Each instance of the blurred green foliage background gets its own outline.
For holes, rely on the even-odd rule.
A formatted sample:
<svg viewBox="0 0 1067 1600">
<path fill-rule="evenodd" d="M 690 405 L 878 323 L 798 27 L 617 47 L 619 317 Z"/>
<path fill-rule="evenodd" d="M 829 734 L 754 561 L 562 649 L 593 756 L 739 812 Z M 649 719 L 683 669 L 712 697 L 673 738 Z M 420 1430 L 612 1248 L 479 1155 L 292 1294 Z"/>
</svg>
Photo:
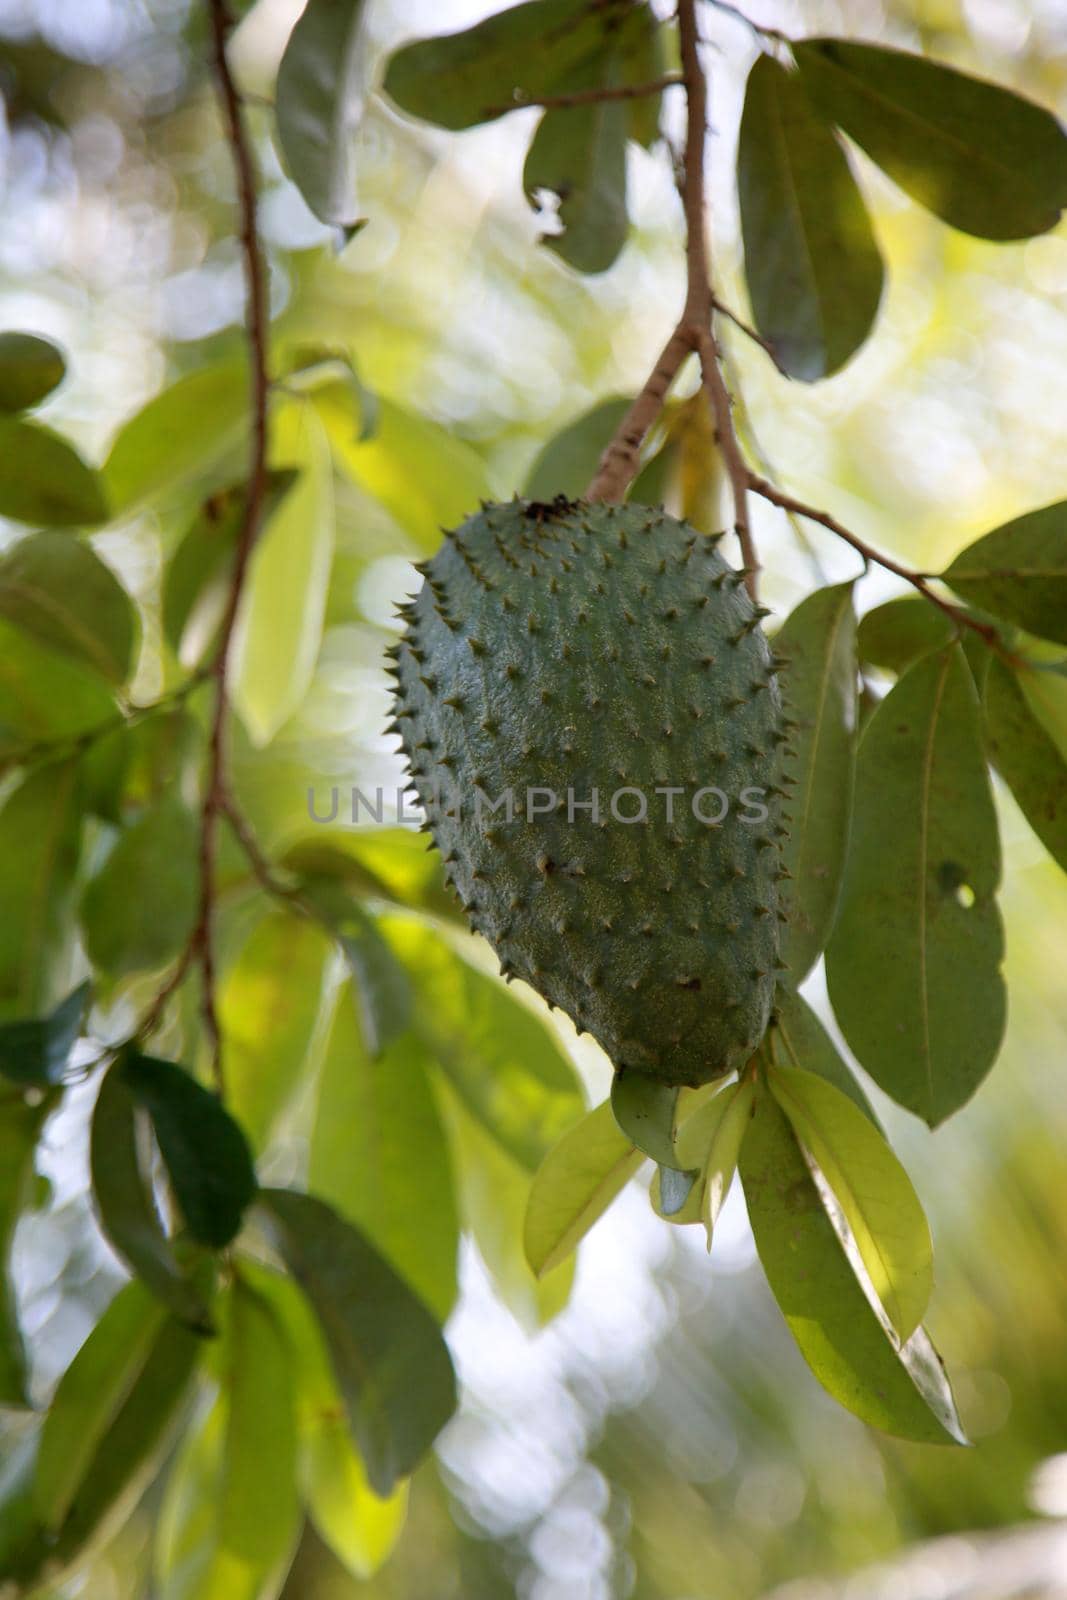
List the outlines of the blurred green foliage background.
<svg viewBox="0 0 1067 1600">
<path fill-rule="evenodd" d="M 465 1402 L 414 1484 L 407 1531 L 391 1564 L 361 1585 L 308 1533 L 284 1593 L 305 1600 L 522 1597 L 526 1600 L 749 1600 L 787 1582 L 790 1600 L 836 1595 L 815 1580 L 883 1561 L 885 1574 L 854 1579 L 849 1596 L 1051 1595 L 1067 1564 L 1057 1518 L 1067 1518 L 1067 1096 L 1067 883 L 999 788 L 1006 852 L 1004 904 L 1013 1008 L 1005 1053 L 976 1100 L 935 1135 L 877 1099 L 934 1223 L 939 1276 L 930 1327 L 953 1373 L 973 1450 L 952 1454 L 877 1438 L 822 1396 L 794 1350 L 759 1276 L 739 1196 L 734 1194 L 709 1265 L 701 1241 L 662 1227 L 631 1190 L 583 1248 L 571 1303 L 543 1330 L 517 1294 L 506 1305 L 473 1246 L 464 1247 L 461 1301 L 448 1326 Z M 244 709 L 277 736 L 259 748 L 243 736 L 235 764 L 240 797 L 267 848 L 346 846 L 344 828 L 309 823 L 306 791 L 398 784 L 381 660 L 411 565 L 475 496 L 520 490 L 538 450 L 572 418 L 639 385 L 676 315 L 684 280 L 679 211 L 666 150 L 630 151 L 635 233 L 614 269 L 580 279 L 542 248 L 519 182 L 528 112 L 455 137 L 413 125 L 376 100 L 359 138 L 360 201 L 368 225 L 343 250 L 305 208 L 272 146 L 268 96 L 297 0 L 248 5 L 232 51 L 256 136 L 278 351 L 345 351 L 380 402 L 389 451 L 358 442 L 359 398 L 345 390 L 358 471 L 329 478 L 337 542 L 321 647 L 291 699 L 280 684 L 256 707 L 287 596 L 268 594 Z M 230 164 L 209 79 L 204 18 L 191 0 L 0 0 L 1 323 L 54 337 L 69 353 L 70 376 L 41 414 L 99 460 L 118 426 L 165 382 L 241 348 L 243 292 Z M 814 388 L 788 384 L 729 326 L 724 329 L 749 444 L 788 486 L 920 569 L 936 570 L 981 529 L 1067 494 L 1067 228 L 1017 246 L 987 245 L 948 231 L 857 156 L 891 273 L 876 334 L 841 375 Z M 918 47 L 1067 112 L 1067 12 L 1058 0 L 752 0 L 751 14 L 786 31 L 835 32 Z M 50 1191 L 18 1237 L 19 1286 L 38 1395 L 45 1395 L 117 1281 L 89 1217 L 77 1104 L 45 1154 Z M 755 43 L 736 17 L 708 5 L 714 274 L 728 303 L 742 297 L 732 167 L 741 91 Z M 783 614 L 816 579 L 852 576 L 855 557 L 757 506 L 767 603 Z M 93 539 L 152 615 L 163 559 L 189 521 L 193 500 Z M 369 12 L 375 50 L 472 21 L 487 9 L 476 0 L 381 0 Z M 104 1600 L 147 1594 L 148 1503 L 76 1591 Z M 1021 1553 L 997 1568 L 974 1534 L 1036 1519 L 1048 1530 L 1032 1583 Z M 147 640 L 133 697 L 148 701 L 166 690 L 161 653 Z M 607 1062 L 560 1025 L 595 1099 L 607 1086 Z M 952 1546 L 893 1576 L 897 1553 L 936 1535 L 958 1535 Z M 266 1177 L 283 1182 L 306 1134 L 297 1116 Z M 697 449 L 688 493 L 715 495 L 714 463 Z M 871 605 L 897 591 L 875 573 L 861 592 Z M 1067 685 L 1055 710 L 1067 749 Z"/>
</svg>

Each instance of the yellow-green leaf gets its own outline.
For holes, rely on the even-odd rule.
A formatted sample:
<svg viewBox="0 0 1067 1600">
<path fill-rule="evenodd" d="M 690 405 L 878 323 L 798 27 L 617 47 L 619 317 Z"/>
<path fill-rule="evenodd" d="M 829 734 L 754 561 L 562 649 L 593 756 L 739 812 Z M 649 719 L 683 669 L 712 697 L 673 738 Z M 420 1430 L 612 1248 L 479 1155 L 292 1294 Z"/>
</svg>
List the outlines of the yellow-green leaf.
<svg viewBox="0 0 1067 1600">
<path fill-rule="evenodd" d="M 542 1276 L 568 1257 L 641 1166 L 646 1157 L 620 1131 L 608 1099 L 566 1131 L 548 1153 L 534 1177 L 527 1202 L 524 1230 L 525 1257 L 537 1276 Z"/>
</svg>

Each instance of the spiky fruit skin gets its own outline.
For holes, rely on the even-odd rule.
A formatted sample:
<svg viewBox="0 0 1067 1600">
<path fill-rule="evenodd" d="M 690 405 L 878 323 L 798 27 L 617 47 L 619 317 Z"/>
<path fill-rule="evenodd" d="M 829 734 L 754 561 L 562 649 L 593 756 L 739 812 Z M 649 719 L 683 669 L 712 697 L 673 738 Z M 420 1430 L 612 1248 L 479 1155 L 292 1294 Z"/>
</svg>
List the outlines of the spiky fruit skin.
<svg viewBox="0 0 1067 1600">
<path fill-rule="evenodd" d="M 741 1066 L 760 1042 L 768 1022 L 779 956 L 780 787 L 781 708 L 770 652 L 741 575 L 725 564 L 711 540 L 659 510 L 560 501 L 551 506 L 521 502 L 487 506 L 451 535 L 425 568 L 423 588 L 402 611 L 407 627 L 395 651 L 396 717 L 415 788 L 470 924 L 494 946 L 506 976 L 521 978 L 598 1040 L 615 1065 L 673 1084 L 696 1086 Z M 718 827 L 696 818 L 692 796 L 712 786 L 729 797 L 729 810 Z M 526 815 L 529 790 L 553 790 L 560 802 L 551 814 Z M 615 818 L 640 811 L 638 798 L 616 794 L 635 789 L 647 799 L 647 820 L 628 823 Z M 488 807 L 509 788 L 515 796 L 514 820 Z M 768 819 L 753 824 L 751 797 L 762 790 Z M 600 797 L 599 821 L 579 806 L 596 788 Z M 697 802 L 704 817 L 716 815 L 723 803 L 706 795 Z M 677 788 L 668 822 L 667 797 L 654 791 Z M 476 789 L 489 802 L 475 815 Z"/>
</svg>

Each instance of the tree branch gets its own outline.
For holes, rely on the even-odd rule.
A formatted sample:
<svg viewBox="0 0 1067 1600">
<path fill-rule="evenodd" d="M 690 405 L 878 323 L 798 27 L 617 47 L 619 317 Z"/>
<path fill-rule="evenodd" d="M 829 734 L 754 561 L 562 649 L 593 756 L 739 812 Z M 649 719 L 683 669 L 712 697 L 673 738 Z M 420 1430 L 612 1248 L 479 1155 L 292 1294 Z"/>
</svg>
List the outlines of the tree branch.
<svg viewBox="0 0 1067 1600">
<path fill-rule="evenodd" d="M 544 109 L 571 109 L 593 104 L 632 100 L 656 95 L 669 88 L 682 85 L 685 79 L 679 74 L 671 73 L 654 80 L 637 84 L 603 85 L 545 97 L 519 97 L 510 102 L 483 108 L 482 115 L 484 119 L 496 118 L 514 111 L 536 107 Z"/>
</svg>

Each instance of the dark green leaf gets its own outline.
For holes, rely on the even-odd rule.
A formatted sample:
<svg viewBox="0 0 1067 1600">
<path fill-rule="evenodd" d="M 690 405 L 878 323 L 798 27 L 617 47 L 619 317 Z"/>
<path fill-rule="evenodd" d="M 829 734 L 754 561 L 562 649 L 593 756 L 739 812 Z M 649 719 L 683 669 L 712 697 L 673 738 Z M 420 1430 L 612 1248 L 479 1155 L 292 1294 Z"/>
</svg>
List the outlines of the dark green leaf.
<svg viewBox="0 0 1067 1600">
<path fill-rule="evenodd" d="M 856 1277 L 823 1206 L 798 1142 L 782 1112 L 763 1090 L 741 1151 L 740 1170 L 757 1249 L 771 1288 L 802 1353 L 817 1378 L 834 1398 L 869 1424 L 901 1437 L 928 1443 L 965 1442 L 945 1374 L 933 1346 L 920 1328 L 903 1346 L 880 1319 Z"/>
<path fill-rule="evenodd" d="M 373 1487 L 383 1497 L 415 1467 L 455 1408 L 455 1381 L 447 1348 L 429 1312 L 359 1232 L 318 1199 L 288 1191 L 267 1189 L 262 1195 L 263 1209 L 280 1254 L 309 1298 L 322 1326 L 338 1384 Z"/>
<path fill-rule="evenodd" d="M 353 996 L 347 984 L 340 996 L 323 1065 L 309 1155 L 308 1180 L 310 1188 L 361 1229 L 443 1323 L 455 1302 L 458 1229 L 449 1151 L 429 1081 L 432 1057 L 410 1033 L 397 1039 L 379 1059 L 367 1047 L 357 1019 Z"/>
<path fill-rule="evenodd" d="M 566 426 L 546 444 L 532 465 L 523 492 L 527 498 L 550 503 L 560 493 L 572 498 L 581 497 L 597 469 L 601 456 L 633 401 L 623 397 L 603 401 Z"/>
<path fill-rule="evenodd" d="M 958 645 L 918 661 L 899 681 L 868 722 L 860 746 L 853 827 L 841 908 L 827 955 L 827 978 L 834 1009 L 851 1049 L 885 1092 L 934 1126 L 969 1099 L 995 1060 L 1004 1028 L 1003 934 L 994 896 L 1001 870 L 997 827 L 981 739 L 980 714 L 972 677 Z"/>
<path fill-rule="evenodd" d="M 1061 502 L 1020 517 L 987 534 L 961 552 L 942 576 L 961 597 L 1039 636 L 1067 645 L 1067 502 Z"/>
<path fill-rule="evenodd" d="M 64 528 L 96 526 L 108 520 L 109 510 L 102 479 L 82 458 L 68 441 L 39 424 L 15 418 L 0 418 L 0 514 L 19 522 Z"/>
<path fill-rule="evenodd" d="M 600 273 L 612 265 L 626 241 L 629 224 L 626 201 L 627 112 L 622 101 L 604 101 L 577 108 L 549 110 L 543 115 L 529 150 L 523 173 L 524 190 L 535 205 L 540 190 L 551 192 L 559 198 L 558 216 L 563 232 L 543 234 L 541 240 L 571 266 L 583 273 Z"/>
<path fill-rule="evenodd" d="M 598 81 L 607 41 L 615 52 L 646 48 L 649 22 L 647 8 L 616 3 L 606 7 L 575 7 L 572 0 L 531 0 L 525 4 L 511 7 L 462 32 L 415 41 L 397 52 L 388 63 L 383 89 L 401 109 L 414 116 L 454 131 L 469 127 L 559 91 L 561 84 L 581 73 L 581 86 Z"/>
<path fill-rule="evenodd" d="M 90 1141 L 92 1190 L 101 1229 L 118 1255 L 147 1289 L 183 1323 L 201 1333 L 213 1332 L 209 1311 L 191 1273 L 184 1272 L 164 1231 L 148 1179 L 142 1169 L 138 1143 L 137 1103 L 123 1076 L 123 1063 L 117 1060 L 104 1076 L 93 1113 Z"/>
<path fill-rule="evenodd" d="M 136 611 L 125 589 L 89 546 L 60 532 L 46 531 L 20 541 L 0 561 L 0 615 L 46 645 L 89 665 L 107 679 L 119 685 L 129 676 L 139 629 Z"/>
<path fill-rule="evenodd" d="M 165 1313 L 140 1284 L 131 1282 L 118 1292 L 62 1376 L 44 1422 L 35 1476 L 34 1497 L 36 1513 L 45 1529 L 52 1533 L 61 1528 L 85 1479 L 86 1472 L 142 1372 L 162 1327 Z"/>
<path fill-rule="evenodd" d="M 445 941 L 424 925 L 398 919 L 386 925 L 390 941 L 406 965 L 415 985 L 417 1030 L 471 1112 L 510 1156 L 532 1173 L 550 1146 L 584 1111 L 584 1102 L 574 1071 L 546 1026 L 498 982 L 477 971 L 453 953 Z"/>
<path fill-rule="evenodd" d="M 243 362 L 207 367 L 188 374 L 148 402 L 118 433 L 102 471 L 115 515 L 124 515 L 189 483 L 200 480 L 243 440 L 248 430 L 249 379 Z"/>
<path fill-rule="evenodd" d="M 278 71 L 275 105 L 280 144 L 290 173 L 311 210 L 325 223 L 348 228 L 357 222 L 355 140 L 367 92 L 371 54 L 363 37 L 363 0 L 309 0 L 291 34 Z"/>
<path fill-rule="evenodd" d="M 61 383 L 66 373 L 66 363 L 62 352 L 52 343 L 38 336 L 14 331 L 0 332 L 0 412 L 16 413 L 35 407 Z"/>
<path fill-rule="evenodd" d="M 88 954 L 94 965 L 114 975 L 160 967 L 181 951 L 193 927 L 197 914 L 199 830 L 195 816 L 173 793 L 154 805 L 120 833 L 109 855 L 85 888 L 80 913 Z"/>
<path fill-rule="evenodd" d="M 897 597 L 873 609 L 861 618 L 857 632 L 857 645 L 861 661 L 899 675 L 923 655 L 952 643 L 956 630 L 951 618 L 920 595 Z"/>
<path fill-rule="evenodd" d="M 1054 226 L 1067 199 L 1067 137 L 1052 114 L 1012 92 L 923 57 L 895 49 L 828 38 L 798 41 L 793 52 L 813 100 L 909 195 L 957 229 L 986 239 L 1009 240 L 1040 234 Z"/>
<path fill-rule="evenodd" d="M 412 994 L 407 975 L 380 932 L 373 918 L 335 883 L 325 879 L 312 879 L 305 886 L 306 897 L 325 920 L 340 943 L 353 980 L 354 997 L 362 1026 L 363 1043 L 371 1059 L 381 1056 L 407 1029 L 412 1019 Z"/>
<path fill-rule="evenodd" d="M 788 768 L 797 783 L 789 798 L 793 822 L 782 852 L 782 863 L 792 874 L 785 903 L 789 918 L 782 935 L 782 959 L 789 965 L 791 982 L 799 985 L 823 950 L 831 931 L 839 897 L 849 835 L 858 726 L 856 641 L 852 583 L 818 589 L 794 610 L 775 638 L 775 649 L 787 662 L 780 682 L 789 715 L 797 724 L 790 741 L 798 755 Z"/>
<path fill-rule="evenodd" d="M 7 1097 L 0 1106 L 0 1406 L 19 1406 L 25 1404 L 25 1360 L 13 1292 L 10 1257 L 15 1229 L 26 1200 L 34 1165 L 34 1154 L 44 1120 L 55 1104 L 55 1097 L 47 1098 L 33 1106 L 20 1097 Z"/>
<path fill-rule="evenodd" d="M 789 375 L 809 382 L 828 376 L 844 365 L 868 337 L 878 310 L 884 282 L 883 264 L 862 196 L 834 131 L 813 108 L 800 75 L 787 71 L 769 55 L 759 55 L 748 78 L 738 151 L 738 184 L 747 281 L 757 327 Z"/>
<path fill-rule="evenodd" d="M 212 1248 L 224 1248 L 238 1232 L 246 1208 L 257 1189 L 251 1154 L 241 1130 L 216 1097 L 178 1065 L 130 1051 L 120 1061 L 121 1078 L 136 1100 L 149 1113 L 174 1194 L 192 1235 Z"/>
<path fill-rule="evenodd" d="M 611 1089 L 611 1105 L 618 1126 L 630 1141 L 662 1167 L 679 1168 L 679 1162 L 675 1149 L 679 1088 L 662 1083 L 641 1073 L 622 1069 L 615 1072 Z"/>
<path fill-rule="evenodd" d="M 608 1099 L 567 1130 L 548 1153 L 533 1179 L 527 1205 L 524 1229 L 524 1252 L 533 1271 L 540 1277 L 567 1258 L 642 1165 L 645 1158 L 619 1127 Z"/>
<path fill-rule="evenodd" d="M 118 723 L 116 703 L 104 682 L 93 672 L 46 647 L 14 625 L 0 620 L 0 755 L 19 755 L 35 746 L 65 740 Z"/>
<path fill-rule="evenodd" d="M 8 797 L 0 813 L 0 859 L 4 864 L 4 905 L 0 925 L 0 1015 L 20 1019 L 50 1010 L 57 1002 L 65 985 L 74 938 L 73 893 L 80 846 L 80 815 L 77 802 L 77 766 L 72 761 L 37 767 Z"/>
<path fill-rule="evenodd" d="M 1032 711 L 1018 679 L 1006 665 L 994 658 L 989 663 L 984 696 L 986 746 L 991 760 L 1009 786 L 1019 806 L 1050 855 L 1067 872 L 1067 759 Z"/>
<path fill-rule="evenodd" d="M 779 1064 L 815 1073 L 824 1078 L 850 1098 L 875 1126 L 880 1128 L 880 1123 L 866 1095 L 850 1069 L 841 1057 L 817 1015 L 803 998 L 783 987 L 775 993 L 775 1029 L 769 1040 L 772 1056 Z"/>
<path fill-rule="evenodd" d="M 91 986 L 88 981 L 80 985 L 46 1017 L 15 1020 L 0 1025 L 0 1074 L 17 1083 L 38 1087 L 60 1084 L 66 1072 L 71 1051 L 80 1034 L 82 1020 L 90 998 Z"/>
</svg>

